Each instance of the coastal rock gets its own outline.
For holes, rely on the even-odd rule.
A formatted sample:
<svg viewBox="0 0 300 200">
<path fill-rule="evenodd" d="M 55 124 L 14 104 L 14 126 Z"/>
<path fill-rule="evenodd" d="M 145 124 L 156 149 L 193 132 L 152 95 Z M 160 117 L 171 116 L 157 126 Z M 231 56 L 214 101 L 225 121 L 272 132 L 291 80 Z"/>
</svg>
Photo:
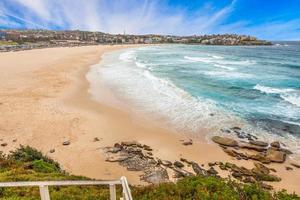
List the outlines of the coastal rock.
<svg viewBox="0 0 300 200">
<path fill-rule="evenodd" d="M 225 133 L 231 133 L 231 130 L 229 129 L 223 128 L 219 130 L 222 132 Z"/>
<path fill-rule="evenodd" d="M 191 140 L 187 141 L 184 141 L 182 144 L 185 146 L 193 145 L 193 141 Z"/>
<path fill-rule="evenodd" d="M 268 190 L 272 190 L 273 188 L 274 187 L 265 183 L 260 183 L 260 186 L 265 189 Z"/>
<path fill-rule="evenodd" d="M 286 170 L 289 171 L 294 169 L 292 167 L 286 166 Z"/>
<path fill-rule="evenodd" d="M 55 149 L 52 149 L 48 152 L 53 153 L 55 152 Z"/>
<path fill-rule="evenodd" d="M 123 146 L 127 146 L 127 147 L 131 146 L 136 147 L 141 147 L 143 146 L 139 143 L 135 141 L 130 141 L 126 142 L 121 142 L 122 147 Z"/>
<path fill-rule="evenodd" d="M 184 164 L 178 161 L 175 161 L 173 164 L 175 167 L 182 168 L 184 167 Z"/>
<path fill-rule="evenodd" d="M 263 141 L 254 140 L 250 140 L 249 142 L 250 144 L 262 147 L 267 147 L 268 145 L 269 144 Z"/>
<path fill-rule="evenodd" d="M 275 141 L 270 144 L 272 148 L 273 147 L 279 149 L 280 148 L 280 144 L 279 141 Z"/>
<path fill-rule="evenodd" d="M 269 174 L 263 174 L 257 173 L 259 174 L 255 174 L 254 177 L 257 181 L 262 181 L 273 182 L 277 182 L 281 181 L 281 178 L 275 175 Z"/>
<path fill-rule="evenodd" d="M 1 146 L 4 147 L 8 145 L 7 143 L 2 143 Z"/>
<path fill-rule="evenodd" d="M 257 153 L 259 154 L 250 155 L 249 158 L 253 160 L 255 160 L 265 164 L 268 164 L 272 161 L 263 154 L 261 153 Z"/>
<path fill-rule="evenodd" d="M 63 142 L 63 145 L 65 146 L 70 145 L 70 141 L 67 141 Z"/>
<path fill-rule="evenodd" d="M 233 130 L 237 130 L 240 131 L 241 129 L 242 128 L 236 126 L 229 129 Z"/>
<path fill-rule="evenodd" d="M 161 160 L 161 163 L 163 166 L 170 167 L 172 166 L 172 162 L 165 160 Z"/>
<path fill-rule="evenodd" d="M 131 155 L 127 153 L 118 153 L 120 154 L 112 155 L 108 156 L 106 159 L 106 161 L 111 162 L 121 162 L 134 156 L 135 155 Z"/>
<path fill-rule="evenodd" d="M 257 174 L 258 173 L 265 174 L 269 174 L 270 172 L 269 168 L 262 164 L 257 162 L 254 163 L 255 167 L 255 168 L 252 169 L 252 173 L 253 172 Z"/>
<path fill-rule="evenodd" d="M 207 170 L 207 172 L 208 174 L 214 176 L 218 174 L 218 172 L 212 167 L 211 166 L 209 170 Z"/>
<path fill-rule="evenodd" d="M 297 168 L 300 168 L 300 164 L 295 163 L 291 163 L 291 165 Z"/>
<path fill-rule="evenodd" d="M 185 170 L 180 168 L 174 167 L 173 169 L 176 174 L 176 178 L 186 177 L 189 176 L 193 176 L 193 174 Z"/>
<path fill-rule="evenodd" d="M 269 148 L 266 153 L 266 158 L 273 162 L 283 163 L 284 162 L 286 158 L 286 154 L 284 152 L 275 150 L 273 148 Z"/>
<path fill-rule="evenodd" d="M 149 183 L 157 184 L 170 181 L 169 180 L 169 177 L 167 172 L 164 168 L 160 167 L 154 167 L 154 168 L 150 170 L 146 170 L 145 173 L 146 174 L 141 175 L 141 180 L 143 180 Z"/>
<path fill-rule="evenodd" d="M 191 164 L 194 171 L 197 175 L 207 176 L 207 172 L 202 168 L 195 162 L 191 162 L 193 163 Z"/>
<path fill-rule="evenodd" d="M 238 142 L 233 139 L 225 137 L 215 136 L 213 138 L 212 136 L 212 141 L 213 141 L 218 144 L 226 146 L 234 147 L 238 146 Z"/>
<path fill-rule="evenodd" d="M 121 149 L 120 147 L 119 147 L 106 147 L 106 149 L 105 149 L 107 153 L 117 153 L 122 150 Z"/>
<path fill-rule="evenodd" d="M 267 149 L 263 147 L 249 144 L 245 143 L 247 144 L 240 144 L 239 147 L 241 148 L 248 149 L 260 152 L 266 151 Z"/>
<path fill-rule="evenodd" d="M 97 142 L 101 140 L 97 137 L 96 136 L 93 140 L 93 142 Z"/>
<path fill-rule="evenodd" d="M 153 150 L 150 146 L 146 145 L 143 145 L 142 148 L 147 151 L 153 151 Z"/>
</svg>

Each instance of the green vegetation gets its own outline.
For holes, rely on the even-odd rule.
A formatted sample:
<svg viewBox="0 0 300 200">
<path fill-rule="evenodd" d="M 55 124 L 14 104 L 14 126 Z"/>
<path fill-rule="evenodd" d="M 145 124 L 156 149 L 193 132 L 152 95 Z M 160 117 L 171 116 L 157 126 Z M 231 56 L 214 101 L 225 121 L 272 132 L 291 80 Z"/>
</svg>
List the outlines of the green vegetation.
<svg viewBox="0 0 300 200">
<path fill-rule="evenodd" d="M 18 45 L 18 43 L 17 42 L 9 41 L 1 41 L 0 39 L 0 46 L 14 45 Z"/>
<path fill-rule="evenodd" d="M 184 178 L 175 183 L 165 183 L 158 185 L 153 185 L 137 187 L 131 187 L 133 198 L 141 200 L 200 200 L 259 200 L 300 200 L 300 197 L 294 194 L 289 194 L 284 191 L 274 193 L 264 190 L 257 185 L 241 184 L 231 180 L 227 180 L 214 177 L 204 177 L 197 176 Z M 21 147 L 7 156 L 0 154 L 0 181 L 18 181 L 41 180 L 82 180 L 88 178 L 77 176 L 73 176 L 68 174 L 62 170 L 57 162 L 45 156 L 40 152 L 30 147 Z M 79 200 L 109 199 L 109 191 L 107 186 L 68 186 L 66 187 L 50 187 L 51 200 Z M 34 200 L 39 199 L 39 190 L 35 187 L 24 187 L 20 188 L 0 188 L 0 199 L 13 200 Z M 117 194 L 121 195 L 121 188 L 117 186 Z"/>
</svg>

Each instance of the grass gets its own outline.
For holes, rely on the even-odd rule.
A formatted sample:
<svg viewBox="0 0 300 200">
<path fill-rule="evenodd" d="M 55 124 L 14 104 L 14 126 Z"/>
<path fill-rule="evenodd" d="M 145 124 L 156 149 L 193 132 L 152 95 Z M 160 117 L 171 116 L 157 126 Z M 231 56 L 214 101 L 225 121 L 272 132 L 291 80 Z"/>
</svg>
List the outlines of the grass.
<svg viewBox="0 0 300 200">
<path fill-rule="evenodd" d="M 17 42 L 7 41 L 1 41 L 0 39 L 0 46 L 14 45 L 18 45 L 18 43 Z"/>
<path fill-rule="evenodd" d="M 176 183 L 165 183 L 157 185 L 141 186 L 139 187 L 131 186 L 133 198 L 141 200 L 230 200 L 300 200 L 299 196 L 293 194 L 289 194 L 285 191 L 274 193 L 264 190 L 257 185 L 251 184 L 241 184 L 234 181 L 213 177 L 207 177 L 195 176 L 193 177 L 187 177 L 180 180 Z M 8 157 L 0 153 L 0 181 L 24 181 L 47 180 L 87 180 L 88 178 L 80 176 L 74 176 L 69 174 L 62 170 L 57 162 L 45 156 L 40 152 L 30 147 L 22 146 L 13 152 Z M 108 186 L 74 186 L 56 187 L 49 187 L 51 200 L 84 200 L 109 199 L 109 193 Z M 37 187 L 24 187 L 20 188 L 0 188 L 0 199 L 11 200 L 34 200 L 39 199 L 39 191 Z M 117 186 L 117 194 L 121 195 L 121 188 Z"/>
</svg>

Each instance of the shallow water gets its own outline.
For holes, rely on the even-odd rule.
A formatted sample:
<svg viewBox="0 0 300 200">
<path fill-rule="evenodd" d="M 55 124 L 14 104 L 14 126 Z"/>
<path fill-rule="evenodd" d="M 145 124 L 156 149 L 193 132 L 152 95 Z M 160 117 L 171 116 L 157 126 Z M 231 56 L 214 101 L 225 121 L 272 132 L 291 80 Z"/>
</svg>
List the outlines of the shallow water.
<svg viewBox="0 0 300 200">
<path fill-rule="evenodd" d="M 158 121 L 162 121 L 179 131 L 184 130 L 191 133 L 196 134 L 204 127 L 216 134 L 223 127 L 228 127 L 242 123 L 248 131 L 266 140 L 271 141 L 278 138 L 293 150 L 300 151 L 300 43 L 282 43 L 272 46 L 241 47 L 237 46 L 208 46 L 174 45 L 151 46 L 124 50 L 104 55 L 102 62 L 92 70 L 120 99 L 133 105 L 134 112 L 143 112 Z"/>
</svg>

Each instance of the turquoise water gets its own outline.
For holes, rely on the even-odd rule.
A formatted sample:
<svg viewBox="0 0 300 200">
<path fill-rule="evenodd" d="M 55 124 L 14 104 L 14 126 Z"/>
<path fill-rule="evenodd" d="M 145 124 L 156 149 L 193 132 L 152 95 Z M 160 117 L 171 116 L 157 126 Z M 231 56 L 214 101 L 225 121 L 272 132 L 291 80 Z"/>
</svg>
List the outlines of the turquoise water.
<svg viewBox="0 0 300 200">
<path fill-rule="evenodd" d="M 199 131 L 203 127 L 216 133 L 221 127 L 229 127 L 235 124 L 245 124 L 248 131 L 253 131 L 257 135 L 269 139 L 279 137 L 296 150 L 300 150 L 300 43 L 281 43 L 273 46 L 250 47 L 228 46 L 208 46 L 174 45 L 153 46 L 123 50 L 105 55 L 100 67 L 95 68 L 100 79 L 122 100 L 134 105 L 135 112 L 142 112 L 176 127 L 180 130 L 184 129 L 198 135 Z"/>
</svg>

